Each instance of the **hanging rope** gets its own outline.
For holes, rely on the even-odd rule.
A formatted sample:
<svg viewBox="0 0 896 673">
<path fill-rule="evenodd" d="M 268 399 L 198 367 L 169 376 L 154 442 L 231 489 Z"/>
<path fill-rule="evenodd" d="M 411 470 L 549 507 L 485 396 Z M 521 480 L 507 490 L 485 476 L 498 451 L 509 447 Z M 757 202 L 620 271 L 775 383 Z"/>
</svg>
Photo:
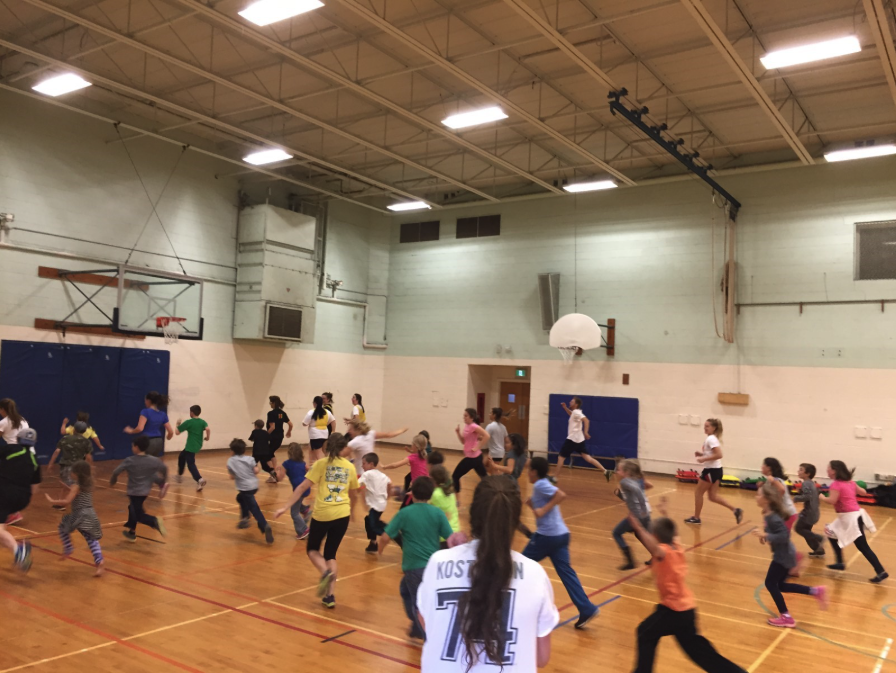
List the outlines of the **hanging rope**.
<svg viewBox="0 0 896 673">
<path fill-rule="evenodd" d="M 120 125 L 117 121 L 114 126 L 123 147 L 151 206 L 152 210 L 146 220 L 125 261 L 127 266 L 153 215 L 158 219 L 161 228 L 184 275 L 188 275 L 185 268 L 158 212 L 156 206 L 161 200 L 189 145 L 183 145 L 182 150 L 157 199 L 154 203 L 148 189 L 142 178 L 125 140 L 120 132 Z"/>
</svg>

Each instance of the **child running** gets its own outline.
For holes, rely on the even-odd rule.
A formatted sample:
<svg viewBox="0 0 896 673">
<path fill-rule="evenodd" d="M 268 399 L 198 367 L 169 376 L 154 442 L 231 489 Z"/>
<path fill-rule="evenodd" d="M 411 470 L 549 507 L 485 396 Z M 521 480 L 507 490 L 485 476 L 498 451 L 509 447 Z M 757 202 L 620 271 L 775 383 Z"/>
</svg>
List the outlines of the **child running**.
<svg viewBox="0 0 896 673">
<path fill-rule="evenodd" d="M 825 553 L 823 542 L 825 538 L 812 532 L 812 527 L 820 520 L 819 501 L 819 492 L 814 480 L 816 469 L 814 465 L 807 463 L 799 465 L 798 476 L 802 481 L 800 494 L 793 497 L 793 502 L 803 502 L 804 506 L 792 531 L 802 536 L 812 550 L 809 554 L 810 557 L 823 557 Z"/>
<path fill-rule="evenodd" d="M 336 557 L 340 544 L 346 533 L 351 519 L 357 490 L 359 486 L 354 465 L 346 458 L 352 453 L 344 434 L 334 432 L 328 439 L 325 446 L 327 458 L 316 461 L 308 472 L 304 481 L 294 490 L 285 506 L 278 510 L 274 516 L 278 518 L 297 501 L 305 491 L 313 485 L 318 487 L 307 542 L 307 553 L 311 561 L 321 574 L 317 592 L 325 607 L 332 609 L 336 606 L 334 587 L 338 571 Z M 323 544 L 325 551 L 321 554 L 320 549 Z"/>
<path fill-rule="evenodd" d="M 704 497 L 708 490 L 710 501 L 732 510 L 738 525 L 742 522 L 743 510 L 735 507 L 719 495 L 719 491 L 723 475 L 722 460 L 722 454 L 720 440 L 723 431 L 722 422 L 718 419 L 712 418 L 706 420 L 704 424 L 704 432 L 706 436 L 702 449 L 694 453 L 698 462 L 704 466 L 695 494 L 695 515 L 685 520 L 685 523 L 699 525 L 701 521 L 700 517 L 704 502 Z"/>
<path fill-rule="evenodd" d="M 444 513 L 452 530 L 452 534 L 460 533 L 460 524 L 456 498 L 453 491 L 453 484 L 447 469 L 441 464 L 429 465 L 429 473 L 435 485 L 432 497 L 429 502 Z M 447 539 L 442 543 L 442 548 L 447 548 Z"/>
<path fill-rule="evenodd" d="M 798 513 L 790 494 L 786 482 L 786 476 L 780 462 L 775 457 L 766 457 L 761 466 L 761 472 L 767 480 L 771 479 L 774 486 L 778 489 L 781 494 L 783 510 L 785 515 L 784 520 L 788 530 L 792 530 L 798 518 Z"/>
<path fill-rule="evenodd" d="M 274 454 L 270 447 L 271 437 L 270 433 L 265 429 L 263 420 L 259 419 L 254 422 L 254 428 L 249 437 L 249 441 L 253 442 L 253 458 L 269 476 L 267 483 L 277 483 L 278 481 L 274 467 Z"/>
<path fill-rule="evenodd" d="M 368 512 L 364 520 L 367 537 L 369 543 L 365 551 L 370 554 L 378 553 L 377 539 L 385 530 L 386 522 L 382 520 L 387 504 L 391 479 L 377 468 L 380 459 L 376 453 L 368 453 L 363 458 L 363 473 L 358 480 L 360 487 L 364 489 L 365 501 L 368 508 Z"/>
<path fill-rule="evenodd" d="M 83 433 L 84 437 L 94 442 L 98 451 L 103 452 L 105 450 L 96 432 L 89 424 L 90 413 L 83 411 L 78 411 L 76 417 L 76 422 L 83 422 L 88 425 L 86 432 Z M 75 430 L 73 425 L 69 425 L 69 419 L 64 417 L 61 429 L 59 434 L 73 434 Z"/>
<path fill-rule="evenodd" d="M 653 522 L 650 532 L 642 527 L 640 520 L 630 513 L 629 518 L 631 526 L 652 556 L 651 568 L 655 578 L 660 600 L 653 614 L 640 623 L 637 629 L 637 660 L 634 673 L 652 673 L 657 647 L 661 638 L 673 635 L 684 652 L 697 666 L 710 673 L 747 673 L 744 669 L 721 656 L 707 639 L 698 633 L 696 605 L 693 594 L 686 584 L 687 565 L 684 548 L 678 538 L 675 523 L 666 516 L 664 502 L 661 498 L 659 510 L 662 516 Z"/>
<path fill-rule="evenodd" d="M 489 440 L 489 434 L 478 425 L 479 419 L 476 409 L 468 408 L 464 410 L 463 418 L 464 426 L 462 431 L 459 424 L 456 429 L 456 434 L 463 447 L 464 458 L 456 466 L 452 476 L 455 491 L 459 503 L 461 488 L 461 478 L 471 471 L 475 471 L 480 478 L 488 476 L 483 464 L 483 450 Z"/>
<path fill-rule="evenodd" d="M 45 494 L 51 505 L 64 507 L 71 506 L 71 512 L 63 517 L 58 528 L 59 535 L 62 542 L 64 559 L 74 552 L 71 535 L 76 530 L 83 536 L 93 556 L 96 568 L 94 576 L 99 577 L 105 573 L 103 556 L 99 541 L 103 536 L 102 527 L 93 506 L 92 496 L 94 485 L 90 463 L 82 460 L 71 466 L 70 472 L 75 481 L 70 487 L 66 497 L 62 499 L 52 499 L 49 495 Z"/>
<path fill-rule="evenodd" d="M 15 437 L 12 443 L 0 445 L 0 544 L 12 552 L 15 566 L 22 572 L 27 572 L 32 564 L 31 543 L 27 540 L 18 543 L 6 528 L 7 522 L 11 516 L 25 510 L 30 503 L 33 494 L 37 492 L 41 479 L 40 469 L 31 448 L 36 444 L 37 435 L 36 431 L 26 426 L 19 429 Z"/>
<path fill-rule="evenodd" d="M 289 458 L 277 468 L 278 477 L 279 481 L 288 478 L 293 490 L 305 480 L 307 468 L 302 447 L 297 443 L 290 443 L 287 448 Z M 311 493 L 309 489 L 300 494 L 299 499 L 290 507 L 290 512 L 294 525 L 297 540 L 307 539 L 308 533 L 307 519 L 310 515 L 310 506 L 302 504 L 304 499 Z"/>
<path fill-rule="evenodd" d="M 826 501 L 834 507 L 837 517 L 835 521 L 826 525 L 825 530 L 836 558 L 836 563 L 826 566 L 830 569 L 840 571 L 845 570 L 842 552 L 842 548 L 854 542 L 857 548 L 873 568 L 876 575 L 868 581 L 877 584 L 888 578 L 888 574 L 869 545 L 865 535 L 866 528 L 874 532 L 875 528 L 872 520 L 857 502 L 857 495 L 867 495 L 867 492 L 852 480 L 854 470 L 849 470 L 843 461 L 836 460 L 830 462 L 827 469 L 828 478 L 833 479 Z"/>
<path fill-rule="evenodd" d="M 567 495 L 548 480 L 549 463 L 546 458 L 538 456 L 530 459 L 528 477 L 533 487 L 532 494 L 526 504 L 532 509 L 536 519 L 536 531 L 532 536 L 522 553 L 526 557 L 537 562 L 549 557 L 570 598 L 579 612 L 579 617 L 575 624 L 575 629 L 582 629 L 591 620 L 598 615 L 598 608 L 590 600 L 586 594 L 577 575 L 571 566 L 569 553 L 570 533 L 562 517 L 559 505 Z"/>
<path fill-rule="evenodd" d="M 763 513 L 765 524 L 763 533 L 757 529 L 752 532 L 764 544 L 768 543 L 771 547 L 773 558 L 766 575 L 765 586 L 771 595 L 780 614 L 767 620 L 769 625 L 782 628 L 794 628 L 797 624 L 790 614 L 784 599 L 783 593 L 795 593 L 814 596 L 818 601 L 822 609 L 827 609 L 828 600 L 826 586 L 808 586 L 786 582 L 791 570 L 797 566 L 796 552 L 790 538 L 790 531 L 787 527 L 784 519 L 786 515 L 780 490 L 773 481 L 767 481 L 758 490 L 756 500 Z"/>
<path fill-rule="evenodd" d="M 70 486 L 74 483 L 70 476 L 71 466 L 80 461 L 92 461 L 92 446 L 85 434 L 88 428 L 87 423 L 78 420 L 73 428 L 73 433 L 64 435 L 59 441 L 55 450 L 48 463 L 47 469 L 51 469 L 58 457 L 60 469 L 59 478 L 65 485 Z"/>
<path fill-rule="evenodd" d="M 371 429 L 367 422 L 356 419 L 347 420 L 348 433 L 351 437 L 348 444 L 351 449 L 351 457 L 359 476 L 363 470 L 363 456 L 375 450 L 375 445 L 377 440 L 389 439 L 397 437 L 408 431 L 407 427 L 392 431 L 376 431 Z"/>
<path fill-rule="evenodd" d="M 255 518 L 258 527 L 265 537 L 266 542 L 271 545 L 275 539 L 270 525 L 266 520 L 255 498 L 259 485 L 257 475 L 260 470 L 257 462 L 245 454 L 247 446 L 242 439 L 234 439 L 230 444 L 230 449 L 233 454 L 227 461 L 227 470 L 234 482 L 238 493 L 236 499 L 240 507 L 240 518 L 237 527 L 242 530 L 250 527 L 250 515 Z"/>
<path fill-rule="evenodd" d="M 410 446 L 405 447 L 408 456 L 399 461 L 384 466 L 383 470 L 392 470 L 409 464 L 412 482 L 418 478 L 424 476 L 428 476 L 428 466 L 427 457 L 425 453 L 426 439 L 423 435 L 418 434 L 414 437 Z M 408 505 L 412 502 L 410 494 L 406 492 L 403 507 Z"/>
<path fill-rule="evenodd" d="M 378 550 L 381 555 L 391 539 L 401 539 L 403 576 L 400 586 L 400 594 L 404 604 L 406 614 L 411 623 L 408 634 L 411 639 L 424 640 L 425 634 L 417 617 L 416 603 L 418 588 L 422 581 L 424 571 L 431 556 L 440 549 L 440 540 L 450 538 L 452 531 L 443 512 L 429 503 L 435 488 L 433 480 L 428 475 L 414 480 L 412 484 L 411 493 L 415 506 L 403 509 L 391 520 L 378 540 Z"/>
<path fill-rule="evenodd" d="M 190 418 L 186 421 L 177 420 L 175 433 L 179 435 L 183 432 L 187 432 L 187 441 L 184 448 L 178 455 L 178 469 L 176 480 L 179 484 L 182 480 L 182 476 L 186 466 L 197 485 L 197 492 L 202 491 L 207 482 L 201 475 L 196 466 L 196 455 L 202 448 L 204 441 L 210 441 L 210 429 L 207 422 L 200 418 L 201 410 L 200 405 L 192 405 L 190 409 Z"/>
<path fill-rule="evenodd" d="M 644 479 L 638 462 L 634 460 L 623 460 L 617 467 L 617 471 L 620 477 L 619 488 L 616 493 L 626 504 L 629 515 L 633 515 L 641 524 L 642 528 L 650 529 L 650 517 L 646 498 L 644 494 Z M 625 557 L 625 563 L 618 569 L 623 571 L 635 569 L 635 565 L 632 552 L 623 535 L 635 532 L 630 523 L 629 516 L 619 522 L 612 532 L 613 537 Z"/>
<path fill-rule="evenodd" d="M 519 478 L 527 464 L 528 458 L 526 439 L 517 433 L 512 433 L 504 438 L 505 450 L 503 464 L 493 460 L 490 450 L 483 463 L 489 475 L 504 474 L 508 476 L 518 485 Z"/>
<path fill-rule="evenodd" d="M 168 468 L 160 458 L 146 454 L 151 442 L 148 437 L 139 435 L 132 442 L 132 455 L 124 459 L 114 470 L 108 484 L 113 487 L 117 482 L 118 476 L 123 472 L 127 472 L 128 480 L 126 492 L 129 499 L 128 517 L 123 534 L 126 539 L 132 542 L 137 542 L 136 527 L 139 522 L 158 531 L 163 537 L 167 534 L 163 519 L 146 514 L 144 510 L 144 502 L 149 495 L 154 483 L 160 485 L 160 498 L 163 498 L 167 490 L 167 482 Z"/>
</svg>

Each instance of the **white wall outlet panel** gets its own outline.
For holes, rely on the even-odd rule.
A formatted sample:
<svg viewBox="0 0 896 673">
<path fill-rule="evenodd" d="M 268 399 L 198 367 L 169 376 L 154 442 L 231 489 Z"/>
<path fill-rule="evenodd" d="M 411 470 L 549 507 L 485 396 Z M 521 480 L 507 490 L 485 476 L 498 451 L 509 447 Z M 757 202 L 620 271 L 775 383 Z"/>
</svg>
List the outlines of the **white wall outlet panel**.
<svg viewBox="0 0 896 673">
<path fill-rule="evenodd" d="M 688 425 L 689 421 L 689 416 L 686 414 L 678 414 L 678 423 L 681 425 Z"/>
<path fill-rule="evenodd" d="M 878 440 L 882 439 L 882 427 L 870 427 L 870 437 L 873 439 L 878 439 Z"/>
<path fill-rule="evenodd" d="M 701 417 L 697 415 L 690 415 L 690 424 L 693 426 L 699 426 L 701 423 Z"/>
<path fill-rule="evenodd" d="M 867 438 L 868 434 L 868 428 L 865 426 L 858 426 L 858 425 L 854 427 L 854 433 L 856 438 Z"/>
</svg>

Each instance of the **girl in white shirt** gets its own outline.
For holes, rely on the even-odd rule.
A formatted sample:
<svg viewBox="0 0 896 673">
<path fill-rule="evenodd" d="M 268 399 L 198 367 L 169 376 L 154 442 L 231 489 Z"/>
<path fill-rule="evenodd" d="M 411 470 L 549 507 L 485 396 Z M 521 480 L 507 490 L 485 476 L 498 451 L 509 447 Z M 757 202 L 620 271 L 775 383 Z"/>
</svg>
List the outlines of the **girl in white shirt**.
<svg viewBox="0 0 896 673">
<path fill-rule="evenodd" d="M 351 439 L 347 444 L 352 449 L 350 458 L 355 465 L 357 474 L 360 475 L 364 473 L 363 464 L 363 457 L 368 454 L 374 452 L 376 441 L 398 437 L 408 431 L 407 427 L 392 431 L 373 431 L 367 423 L 352 418 L 348 422 L 349 432 Z"/>
<path fill-rule="evenodd" d="M 691 524 L 701 524 L 700 515 L 703 507 L 705 494 L 709 491 L 709 500 L 721 505 L 732 511 L 738 524 L 743 520 L 743 510 L 735 507 L 719 495 L 719 490 L 723 474 L 720 440 L 723 430 L 722 424 L 719 419 L 712 418 L 705 420 L 704 429 L 706 437 L 702 449 L 694 453 L 698 462 L 704 466 L 695 494 L 695 514 L 684 522 Z"/>
<path fill-rule="evenodd" d="M 18 443 L 17 437 L 19 430 L 29 428 L 27 421 L 22 417 L 18 411 L 17 406 L 14 400 L 10 398 L 0 399 L 0 431 L 3 440 L 6 444 L 13 445 Z"/>
<path fill-rule="evenodd" d="M 314 396 L 313 401 L 314 408 L 308 411 L 303 420 L 303 425 L 308 428 L 310 447 L 310 457 L 309 466 L 319 459 L 323 457 L 323 448 L 330 433 L 330 426 L 335 422 L 335 418 L 330 411 L 325 408 L 323 396 Z"/>
<path fill-rule="evenodd" d="M 522 504 L 519 491 L 511 481 L 500 476 L 482 478 L 475 491 L 469 513 L 473 541 L 453 548 L 436 552 L 429 560 L 417 596 L 418 618 L 426 633 L 421 660 L 422 670 L 431 673 L 532 673 L 549 662 L 551 633 L 559 621 L 550 580 L 542 566 L 510 548 L 519 522 Z"/>
</svg>

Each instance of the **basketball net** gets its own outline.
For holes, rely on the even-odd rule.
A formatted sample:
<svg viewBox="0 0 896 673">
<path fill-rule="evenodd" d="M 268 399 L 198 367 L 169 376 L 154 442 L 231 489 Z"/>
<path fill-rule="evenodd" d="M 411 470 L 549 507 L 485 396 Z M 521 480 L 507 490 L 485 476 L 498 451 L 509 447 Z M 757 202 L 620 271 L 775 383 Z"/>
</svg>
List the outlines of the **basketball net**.
<svg viewBox="0 0 896 673">
<path fill-rule="evenodd" d="M 177 343 L 179 335 L 186 330 L 182 324 L 187 319 L 180 317 L 171 317 L 164 316 L 156 318 L 157 327 L 161 328 L 166 344 L 173 344 Z"/>
<path fill-rule="evenodd" d="M 568 346 L 566 347 L 558 347 L 557 349 L 560 353 L 563 360 L 565 364 L 571 364 L 575 357 L 581 353 L 581 349 L 577 346 Z"/>
</svg>

